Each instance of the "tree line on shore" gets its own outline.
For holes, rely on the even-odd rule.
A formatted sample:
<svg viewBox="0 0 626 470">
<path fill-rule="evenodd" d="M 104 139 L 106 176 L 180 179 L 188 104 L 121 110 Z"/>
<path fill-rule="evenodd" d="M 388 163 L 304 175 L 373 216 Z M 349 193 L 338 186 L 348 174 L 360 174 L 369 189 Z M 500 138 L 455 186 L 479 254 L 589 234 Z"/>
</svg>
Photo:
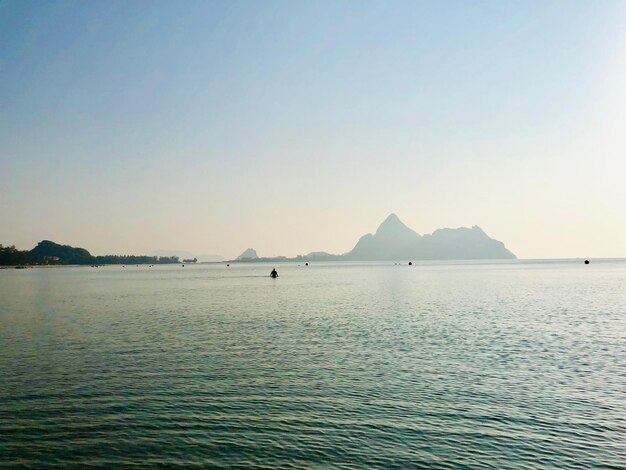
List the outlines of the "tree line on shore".
<svg viewBox="0 0 626 470">
<path fill-rule="evenodd" d="M 157 256 L 115 255 L 93 256 L 85 248 L 77 248 L 66 245 L 61 245 L 44 239 L 33 250 L 19 250 L 13 246 L 4 247 L 0 243 L 0 265 L 9 266 L 32 265 L 66 265 L 70 264 L 83 265 L 110 264 L 167 264 L 180 262 L 178 256 Z"/>
</svg>

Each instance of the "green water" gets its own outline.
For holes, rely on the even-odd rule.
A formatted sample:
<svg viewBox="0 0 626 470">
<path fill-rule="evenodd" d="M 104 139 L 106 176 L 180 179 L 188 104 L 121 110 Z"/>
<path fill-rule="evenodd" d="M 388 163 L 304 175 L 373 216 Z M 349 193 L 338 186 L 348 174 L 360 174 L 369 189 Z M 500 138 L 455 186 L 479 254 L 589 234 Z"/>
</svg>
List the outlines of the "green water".
<svg viewBox="0 0 626 470">
<path fill-rule="evenodd" d="M 0 468 L 54 464 L 66 466 L 187 465 L 233 467 L 440 468 L 626 468 L 626 262 L 609 261 L 584 264 L 577 262 L 439 263 L 396 266 L 387 264 L 221 265 L 0 270 Z M 279 270 L 279 279 L 268 278 L 272 266 Z"/>
</svg>

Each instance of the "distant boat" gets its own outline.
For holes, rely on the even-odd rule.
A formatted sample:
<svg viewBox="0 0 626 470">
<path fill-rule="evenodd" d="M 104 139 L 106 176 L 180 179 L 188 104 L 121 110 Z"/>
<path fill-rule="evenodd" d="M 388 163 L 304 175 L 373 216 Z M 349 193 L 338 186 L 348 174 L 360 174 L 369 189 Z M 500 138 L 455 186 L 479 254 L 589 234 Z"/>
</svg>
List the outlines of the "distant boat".
<svg viewBox="0 0 626 470">
<path fill-rule="evenodd" d="M 183 259 L 182 263 L 196 263 L 198 261 L 197 258 L 192 258 L 194 259 Z"/>
</svg>

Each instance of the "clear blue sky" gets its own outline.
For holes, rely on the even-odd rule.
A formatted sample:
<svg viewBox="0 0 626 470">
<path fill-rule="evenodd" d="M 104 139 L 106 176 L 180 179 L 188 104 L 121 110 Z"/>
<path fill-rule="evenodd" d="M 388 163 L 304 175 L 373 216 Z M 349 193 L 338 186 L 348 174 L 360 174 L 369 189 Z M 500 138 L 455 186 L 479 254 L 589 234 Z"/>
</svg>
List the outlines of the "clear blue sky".
<svg viewBox="0 0 626 470">
<path fill-rule="evenodd" d="M 255 247 L 261 256 L 302 254 L 315 250 L 347 252 L 361 235 L 374 229 L 392 211 L 420 234 L 439 228 L 478 225 L 521 257 L 626 256 L 626 1 L 525 1 L 454 2 L 382 1 L 179 2 L 147 1 L 57 2 L 0 0 L 0 243 L 30 248 L 43 238 L 87 248 L 94 253 L 148 253 L 159 248 L 236 256 L 247 247 Z"/>
</svg>

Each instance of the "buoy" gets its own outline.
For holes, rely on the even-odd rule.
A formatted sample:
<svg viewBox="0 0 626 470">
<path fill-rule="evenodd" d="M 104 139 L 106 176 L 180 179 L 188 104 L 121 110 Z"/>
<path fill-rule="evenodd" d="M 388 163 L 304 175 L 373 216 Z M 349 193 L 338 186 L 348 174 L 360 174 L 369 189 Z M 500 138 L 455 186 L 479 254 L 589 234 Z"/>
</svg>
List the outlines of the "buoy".
<svg viewBox="0 0 626 470">
<path fill-rule="evenodd" d="M 228 264 L 225 266 L 229 267 L 231 265 Z"/>
<path fill-rule="evenodd" d="M 306 261 L 305 266 L 308 266 L 310 264 L 307 262 Z"/>
<path fill-rule="evenodd" d="M 586 260 L 585 259 L 584 264 L 588 265 L 590 263 L 589 260 Z"/>
<path fill-rule="evenodd" d="M 412 262 L 409 262 L 408 265 L 411 266 L 412 266 Z"/>
</svg>

